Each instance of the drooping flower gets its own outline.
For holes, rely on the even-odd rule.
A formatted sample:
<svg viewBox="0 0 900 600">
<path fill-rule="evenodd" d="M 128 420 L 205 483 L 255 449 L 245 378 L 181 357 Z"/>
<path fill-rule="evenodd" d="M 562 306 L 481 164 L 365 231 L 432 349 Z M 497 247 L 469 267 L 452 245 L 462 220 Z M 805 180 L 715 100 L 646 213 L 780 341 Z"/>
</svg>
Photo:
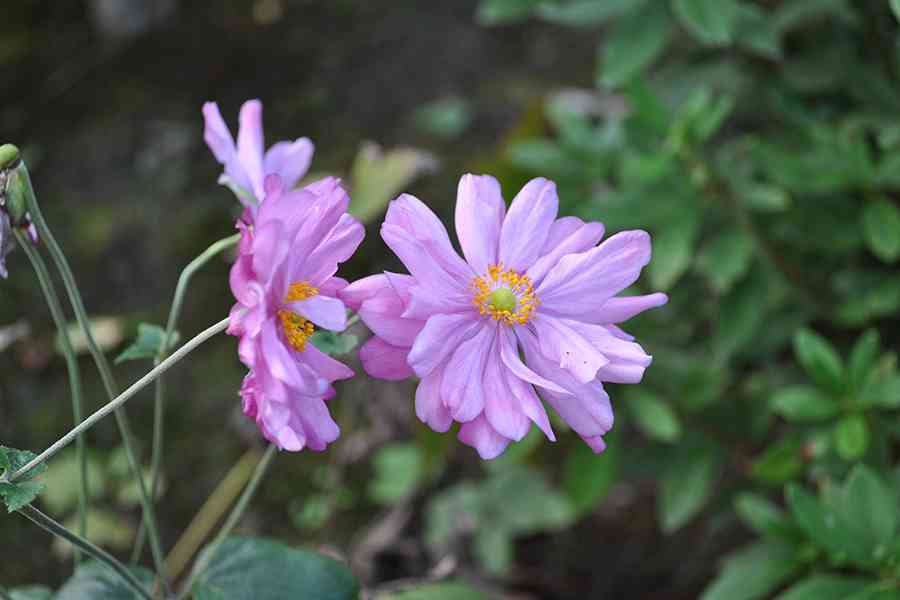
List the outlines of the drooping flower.
<svg viewBox="0 0 900 600">
<path fill-rule="evenodd" d="M 461 423 L 458 439 L 474 447 L 485 460 L 499 456 L 511 441 L 522 440 L 534 422 L 551 441 L 555 439 L 546 411 L 535 390 L 597 453 L 606 448 L 602 437 L 613 425 L 613 411 L 602 382 L 638 383 L 652 358 L 616 325 L 647 309 L 663 305 L 668 299 L 663 293 L 619 298 L 618 294 L 636 281 L 651 255 L 650 236 L 644 231 L 623 231 L 601 242 L 604 226 L 572 217 L 557 218 L 558 200 L 555 185 L 546 179 L 533 179 L 517 195 L 507 211 L 498 182 L 490 176 L 465 175 L 458 186 L 455 224 L 465 260 L 456 253 L 440 220 L 418 199 L 404 194 L 392 202 L 380 234 L 408 269 L 411 275 L 384 274 L 367 277 L 340 291 L 340 295 L 376 335 L 359 350 L 364 369 L 374 377 L 399 380 L 414 374 L 421 378 L 415 397 L 416 415 L 436 431 L 447 431 L 454 421 Z"/>
<path fill-rule="evenodd" d="M 230 333 L 239 337 L 239 358 L 249 369 L 241 390 L 244 413 L 255 419 L 265 437 L 285 450 L 298 451 L 304 448 L 322 450 L 339 436 L 339 429 L 324 401 L 334 396 L 333 382 L 354 375 L 349 368 L 318 350 L 309 340 L 316 326 L 333 331 L 346 329 L 346 307 L 336 295 L 348 282 L 335 276 L 339 263 L 348 260 L 363 239 L 364 227 L 346 212 L 349 198 L 337 179 L 329 178 L 295 191 L 285 190 L 278 175 L 269 175 L 265 181 L 263 198 L 253 223 L 238 221 L 241 236 L 238 257 L 231 270 L 230 285 L 237 302 L 231 312 Z"/>
<path fill-rule="evenodd" d="M 307 172 L 312 158 L 314 147 L 308 138 L 302 137 L 292 141 L 279 141 L 266 151 L 262 121 L 262 103 L 258 100 L 249 100 L 242 105 L 239 115 L 239 130 L 236 144 L 215 102 L 206 102 L 202 109 L 204 120 L 204 139 L 216 158 L 224 167 L 224 172 L 218 182 L 234 189 L 239 200 L 254 214 L 264 195 L 264 182 L 267 175 L 274 174 L 280 176 L 284 189 L 292 189 Z"/>
</svg>

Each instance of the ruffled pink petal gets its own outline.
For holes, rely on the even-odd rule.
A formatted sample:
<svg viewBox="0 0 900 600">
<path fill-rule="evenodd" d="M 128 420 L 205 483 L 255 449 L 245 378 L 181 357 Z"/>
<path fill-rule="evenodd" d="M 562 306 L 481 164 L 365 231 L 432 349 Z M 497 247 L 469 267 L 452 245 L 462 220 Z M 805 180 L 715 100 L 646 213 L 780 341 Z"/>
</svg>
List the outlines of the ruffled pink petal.
<svg viewBox="0 0 900 600">
<path fill-rule="evenodd" d="M 333 331 L 342 331 L 346 328 L 347 320 L 346 309 L 343 303 L 338 299 L 319 294 L 306 300 L 289 303 L 287 307 L 311 321 L 316 325 L 322 328 Z"/>
<path fill-rule="evenodd" d="M 577 217 L 571 216 L 557 218 L 552 224 L 546 240 L 540 254 L 543 256 L 547 254 L 557 247 L 561 242 L 580 228 L 585 224 L 583 220 Z"/>
<path fill-rule="evenodd" d="M 265 174 L 263 170 L 264 141 L 262 121 L 262 103 L 258 100 L 249 100 L 242 105 L 239 115 L 239 131 L 237 141 L 237 155 L 249 178 L 252 186 L 252 191 L 257 198 L 262 198 L 264 194 L 263 181 Z"/>
<path fill-rule="evenodd" d="M 236 152 L 235 144 L 232 136 L 222 117 L 216 102 L 205 102 L 202 108 L 202 112 L 204 119 L 204 140 L 214 155 L 218 162 L 224 165 L 233 159 Z"/>
<path fill-rule="evenodd" d="M 399 348 L 388 344 L 380 338 L 374 336 L 359 349 L 359 358 L 367 374 L 375 378 L 389 380 L 403 380 L 415 374 L 407 363 L 408 348 Z"/>
<path fill-rule="evenodd" d="M 531 422 L 524 412 L 522 406 L 527 399 L 518 397 L 509 386 L 496 346 L 492 348 L 487 356 L 483 379 L 484 401 L 484 415 L 491 426 L 496 432 L 505 437 L 515 441 L 521 440 L 528 432 Z M 521 391 L 520 387 L 515 391 Z"/>
<path fill-rule="evenodd" d="M 425 320 L 436 314 L 463 314 L 474 320 L 480 317 L 473 303 L 471 294 L 467 295 L 455 293 L 449 295 L 426 285 L 414 285 L 409 288 L 409 293 L 406 302 L 406 309 L 402 316 L 410 319 Z"/>
<path fill-rule="evenodd" d="M 650 236 L 644 231 L 637 230 L 618 233 L 596 247 L 583 253 L 565 255 L 549 272 L 536 291 L 541 301 L 541 311 L 547 314 L 553 314 L 590 322 L 594 320 L 602 307 L 610 298 L 635 282 L 639 276 L 642 268 L 650 261 Z"/>
<path fill-rule="evenodd" d="M 603 238 L 604 228 L 601 223 L 591 222 L 583 224 L 566 237 L 558 241 L 554 247 L 540 257 L 537 262 L 528 269 L 527 274 L 535 286 L 539 285 L 547 274 L 559 261 L 565 255 L 583 252 L 593 247 Z"/>
<path fill-rule="evenodd" d="M 323 399 L 319 396 L 311 396 L 300 395 L 292 397 L 292 416 L 289 428 L 294 431 L 302 431 L 306 438 L 306 447 L 315 451 L 323 451 L 328 444 L 336 440 L 340 434 L 340 429 L 331 416 Z"/>
<path fill-rule="evenodd" d="M 304 137 L 291 142 L 285 141 L 278 142 L 266 151 L 263 161 L 263 168 L 265 173 L 277 173 L 283 179 L 285 187 L 289 189 L 294 187 L 307 172 L 314 152 L 314 147 L 311 141 Z"/>
<path fill-rule="evenodd" d="M 424 377 L 439 365 L 446 361 L 461 345 L 477 334 L 482 328 L 480 323 L 471 319 L 468 315 L 454 314 L 436 314 L 427 320 L 426 324 L 416 338 L 409 353 L 408 360 L 409 364 L 419 377 Z"/>
<path fill-rule="evenodd" d="M 455 227 L 465 259 L 475 272 L 479 274 L 486 273 L 489 266 L 497 263 L 501 229 L 506 210 L 498 181 L 491 176 L 463 175 L 459 183 L 455 215 Z"/>
<path fill-rule="evenodd" d="M 308 281 L 315 286 L 332 277 L 337 270 L 339 264 L 349 259 L 360 245 L 365 235 L 365 227 L 351 215 L 344 214 L 322 243 L 300 263 L 301 267 L 296 272 L 296 277 L 300 280 Z"/>
<path fill-rule="evenodd" d="M 364 301 L 375 297 L 382 293 L 389 285 L 385 274 L 376 274 L 355 281 L 342 289 L 338 296 L 351 310 L 358 311 Z M 399 276 L 411 279 L 409 276 Z"/>
<path fill-rule="evenodd" d="M 493 347 L 497 333 L 497 326 L 481 326 L 475 335 L 458 344 L 449 344 L 455 349 L 447 365 L 441 385 L 441 398 L 455 420 L 465 422 L 472 420 L 483 411 L 485 402 L 483 380 L 488 356 Z"/>
<path fill-rule="evenodd" d="M 483 415 L 462 425 L 458 434 L 458 439 L 462 442 L 475 448 L 482 459 L 491 460 L 503 453 L 510 441 L 495 431 Z"/>
<path fill-rule="evenodd" d="M 330 277 L 318 286 L 319 288 L 319 293 L 326 296 L 339 297 L 342 291 L 349 286 L 349 282 L 347 280 L 340 277 Z"/>
<path fill-rule="evenodd" d="M 527 270 L 539 257 L 558 211 L 558 199 L 554 182 L 541 178 L 536 178 L 527 183 L 514 199 L 503 223 L 500 239 L 499 258 L 504 267 L 521 272 Z"/>
<path fill-rule="evenodd" d="M 349 296 L 355 300 L 368 295 L 356 308 L 361 319 L 373 333 L 392 345 L 409 349 L 425 325 L 425 320 L 403 318 L 406 307 L 402 294 L 408 294 L 408 286 L 412 278 L 385 274 L 367 278 L 361 282 L 361 285 L 351 290 Z"/>
<path fill-rule="evenodd" d="M 543 405 L 537 396 L 532 385 L 521 380 L 510 372 L 508 371 L 504 374 L 507 380 L 507 384 L 514 397 L 518 399 L 523 413 L 534 423 L 538 426 L 550 441 L 557 441 L 551 426 L 549 418 Z"/>
<path fill-rule="evenodd" d="M 322 352 L 311 343 L 307 343 L 300 359 L 312 368 L 311 369 L 321 377 L 330 382 L 352 378 L 355 374 L 354 371 L 339 361 Z"/>
<path fill-rule="evenodd" d="M 415 409 L 417 417 L 435 431 L 440 432 L 448 431 L 453 421 L 451 414 L 442 401 L 440 394 L 441 384 L 444 370 L 440 366 L 423 378 L 417 387 L 415 397 Z"/>
<path fill-rule="evenodd" d="M 543 355 L 547 358 L 556 362 L 559 367 L 569 372 L 582 383 L 587 383 L 595 378 L 598 370 L 611 361 L 576 329 L 569 326 L 569 321 L 541 315 L 536 315 L 531 322 L 537 337 Z"/>
<path fill-rule="evenodd" d="M 500 351 L 501 359 L 510 372 L 520 379 L 535 385 L 564 394 L 569 393 L 563 388 L 556 383 L 540 376 L 525 365 L 519 356 L 518 348 L 516 340 L 518 333 L 514 333 L 505 328 L 500 331 Z"/>
<path fill-rule="evenodd" d="M 599 309 L 595 322 L 602 323 L 618 323 L 626 321 L 646 310 L 662 306 L 666 304 L 668 300 L 667 294 L 661 293 L 654 293 L 647 295 L 611 298 Z"/>
</svg>

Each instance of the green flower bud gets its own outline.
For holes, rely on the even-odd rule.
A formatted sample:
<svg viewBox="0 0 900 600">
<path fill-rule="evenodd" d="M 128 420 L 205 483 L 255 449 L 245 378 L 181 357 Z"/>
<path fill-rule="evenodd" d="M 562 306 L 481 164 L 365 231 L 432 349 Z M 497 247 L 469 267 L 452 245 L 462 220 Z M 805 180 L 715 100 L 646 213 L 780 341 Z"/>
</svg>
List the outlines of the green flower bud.
<svg viewBox="0 0 900 600">
<path fill-rule="evenodd" d="M 13 225 L 19 226 L 25 223 L 28 207 L 28 199 L 31 192 L 31 184 L 25 164 L 20 161 L 17 167 L 6 171 L 4 176 L 0 176 L 0 184 L 3 184 L 5 178 L 5 189 L 2 193 L 3 207 Z"/>
<path fill-rule="evenodd" d="M 3 170 L 14 167 L 19 160 L 20 156 L 19 148 L 11 144 L 0 145 L 0 170 Z"/>
</svg>

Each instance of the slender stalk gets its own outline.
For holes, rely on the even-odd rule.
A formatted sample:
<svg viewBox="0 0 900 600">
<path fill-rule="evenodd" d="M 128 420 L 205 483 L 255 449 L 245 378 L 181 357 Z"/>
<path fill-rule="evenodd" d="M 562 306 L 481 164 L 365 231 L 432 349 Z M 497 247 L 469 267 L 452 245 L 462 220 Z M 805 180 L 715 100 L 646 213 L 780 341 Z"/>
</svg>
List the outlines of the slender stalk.
<svg viewBox="0 0 900 600">
<path fill-rule="evenodd" d="M 173 343 L 173 336 L 180 316 L 184 298 L 192 276 L 208 262 L 220 253 L 234 246 L 240 240 L 240 234 L 235 234 L 214 243 L 189 263 L 180 274 L 175 291 L 167 322 L 165 336 L 155 360 L 155 366 L 166 358 Z M 164 378 L 160 377 L 156 380 L 155 391 L 153 439 L 151 455 L 151 477 L 150 492 L 151 502 L 156 500 L 161 472 L 164 441 L 165 395 Z M 142 523 L 139 528 L 131 560 L 133 564 L 137 563 L 143 550 L 146 531 Z"/>
<path fill-rule="evenodd" d="M 22 164 L 19 168 L 25 169 L 24 176 L 29 213 L 41 239 L 48 249 L 61 276 L 77 320 L 84 334 L 88 349 L 100 373 L 101 379 L 111 401 L 115 399 L 117 394 L 117 386 L 107 359 L 97 344 L 91 329 L 90 321 L 73 274 L 66 257 L 42 215 L 26 167 Z M 120 408 L 115 411 L 115 416 L 131 470 L 137 482 L 139 491 L 144 523 L 149 533 L 151 549 L 158 574 L 162 580 L 166 591 L 171 590 L 163 570 L 164 560 L 153 505 L 148 495 L 129 420 L 124 408 Z"/>
<path fill-rule="evenodd" d="M 71 343 L 64 312 L 46 264 L 39 252 L 21 230 L 15 229 L 15 237 L 26 254 L 34 269 L 58 332 L 59 345 L 65 358 L 70 388 L 74 426 L 78 426 L 83 419 L 82 383 L 77 358 Z M 80 483 L 78 491 L 78 534 L 85 538 L 87 530 L 87 515 L 89 492 L 89 483 L 87 471 L 86 442 L 84 434 L 79 434 L 76 439 L 76 459 L 79 465 L 80 475 Z M 80 561 L 80 553 L 76 550 L 74 555 L 76 564 Z"/>
<path fill-rule="evenodd" d="M 226 329 L 230 318 L 226 318 L 205 330 L 187 342 L 169 357 L 138 380 L 118 396 L 85 419 L 81 424 L 70 431 L 48 448 L 10 476 L 9 481 L 13 483 L 42 462 L 47 461 L 71 443 L 80 433 L 89 429 L 99 421 L 112 412 L 116 411 L 128 400 L 200 345 L 210 338 Z"/>
<path fill-rule="evenodd" d="M 266 473 L 277 451 L 277 447 L 273 444 L 270 445 L 258 464 L 247 486 L 217 535 L 209 545 L 205 554 L 194 566 L 178 597 L 183 598 L 189 593 L 196 578 L 212 560 L 221 545 L 226 539 L 240 520 L 253 498 L 261 481 Z"/>
<path fill-rule="evenodd" d="M 146 600 L 153 600 L 152 596 L 139 580 L 121 563 L 108 553 L 82 537 L 69 530 L 31 505 L 27 505 L 19 510 L 21 514 L 46 531 L 67 541 L 83 553 L 109 566 L 131 588 L 142 598 Z"/>
</svg>

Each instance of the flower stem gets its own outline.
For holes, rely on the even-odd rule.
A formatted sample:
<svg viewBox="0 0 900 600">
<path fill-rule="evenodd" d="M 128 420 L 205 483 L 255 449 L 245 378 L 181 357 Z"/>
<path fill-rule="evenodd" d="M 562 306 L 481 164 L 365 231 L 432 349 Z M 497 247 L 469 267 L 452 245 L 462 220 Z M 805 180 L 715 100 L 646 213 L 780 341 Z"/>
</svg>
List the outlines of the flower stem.
<svg viewBox="0 0 900 600">
<path fill-rule="evenodd" d="M 116 411 L 128 400 L 183 358 L 197 347 L 210 338 L 226 329 L 230 318 L 226 318 L 205 330 L 190 340 L 165 360 L 133 384 L 118 396 L 88 417 L 78 426 L 66 434 L 47 449 L 10 476 L 9 481 L 13 483 L 42 462 L 50 459 L 69 444 L 83 431 L 87 430 L 110 413 Z"/>
<path fill-rule="evenodd" d="M 155 366 L 165 359 L 173 344 L 173 335 L 180 316 L 184 298 L 192 276 L 208 262 L 220 253 L 234 246 L 240 240 L 240 234 L 236 234 L 217 241 L 190 262 L 181 273 L 178 280 L 168 318 L 164 340 L 155 359 Z M 151 457 L 151 475 L 150 492 L 151 502 L 156 500 L 162 464 L 162 451 L 164 443 L 165 399 L 164 377 L 159 377 L 155 383 L 154 424 Z M 142 523 L 139 529 L 131 559 L 132 565 L 138 561 L 143 550 L 146 531 Z"/>
<path fill-rule="evenodd" d="M 267 471 L 277 451 L 277 446 L 271 443 L 265 453 L 258 463 L 250 480 L 238 501 L 215 538 L 208 546 L 203 556 L 194 566 L 178 597 L 183 598 L 189 593 L 196 578 L 212 560 L 220 546 L 228 537 L 240 520 L 254 496 L 260 483 Z"/>
<path fill-rule="evenodd" d="M 26 254 L 34 269 L 58 332 L 59 346 L 65 358 L 69 381 L 74 424 L 76 428 L 83 420 L 82 382 L 77 358 L 71 343 L 66 320 L 60 301 L 44 259 L 25 234 L 21 230 L 15 229 L 15 237 Z M 86 444 L 84 434 L 79 434 L 76 439 L 76 460 L 79 465 L 80 481 L 78 492 L 78 534 L 84 538 L 87 534 L 87 516 L 89 492 L 89 483 L 87 469 Z M 76 549 L 74 556 L 76 564 L 80 561 L 80 552 Z"/>
<path fill-rule="evenodd" d="M 152 596 L 135 576 L 121 563 L 108 553 L 82 537 L 69 530 L 62 525 L 29 504 L 19 510 L 21 514 L 46 531 L 67 541 L 85 554 L 107 565 L 121 577 L 123 581 L 141 597 L 147 600 L 153 600 Z"/>
</svg>

